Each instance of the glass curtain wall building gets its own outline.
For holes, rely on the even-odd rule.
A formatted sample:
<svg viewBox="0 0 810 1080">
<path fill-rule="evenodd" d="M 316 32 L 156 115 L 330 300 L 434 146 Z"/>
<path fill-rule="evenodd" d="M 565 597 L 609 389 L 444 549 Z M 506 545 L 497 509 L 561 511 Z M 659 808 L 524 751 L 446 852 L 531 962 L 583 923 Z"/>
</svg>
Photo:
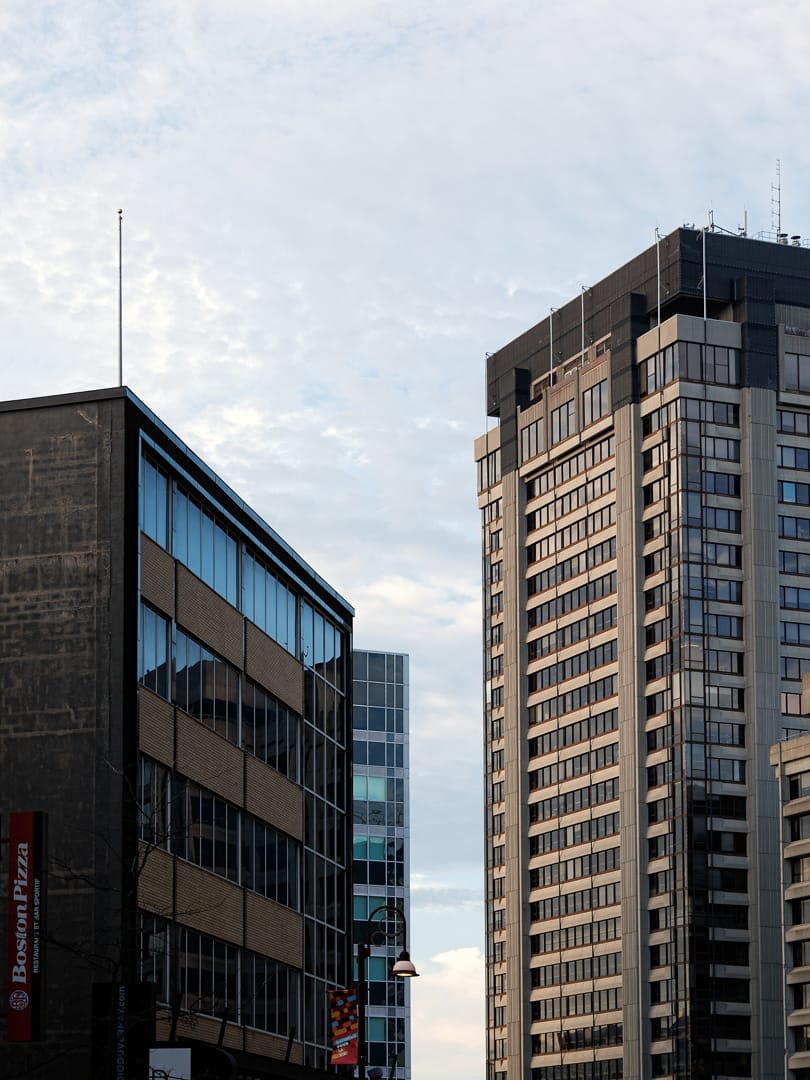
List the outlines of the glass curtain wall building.
<svg viewBox="0 0 810 1080">
<path fill-rule="evenodd" d="M 354 680 L 353 739 L 354 941 L 368 943 L 367 917 L 378 907 L 388 904 L 400 908 L 409 922 L 409 821 L 408 798 L 409 757 L 408 744 L 408 702 L 409 660 L 408 655 L 355 650 L 353 656 Z M 368 998 L 366 1025 L 368 1068 L 381 1067 L 384 1078 L 393 1075 L 399 1080 L 410 1080 L 410 980 L 391 976 L 390 971 L 402 948 L 402 939 L 392 938 L 386 941 L 371 940 L 372 954 L 367 962 Z M 389 922 L 390 928 L 399 930 L 395 920 Z"/>
<path fill-rule="evenodd" d="M 810 369 L 810 252 L 806 247 L 679 229 L 488 358 L 488 413 L 497 423 L 475 443 L 482 528 L 486 777 L 488 1080 L 627 1080 L 784 1076 L 779 800 L 767 749 L 787 732 L 805 730 L 800 681 L 810 661 Z"/>
</svg>

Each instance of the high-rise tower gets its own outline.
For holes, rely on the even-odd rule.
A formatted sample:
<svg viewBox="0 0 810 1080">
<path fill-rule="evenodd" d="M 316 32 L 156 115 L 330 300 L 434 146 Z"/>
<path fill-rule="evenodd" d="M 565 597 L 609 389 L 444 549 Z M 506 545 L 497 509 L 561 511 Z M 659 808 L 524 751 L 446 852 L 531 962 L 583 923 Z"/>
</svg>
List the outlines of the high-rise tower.
<svg viewBox="0 0 810 1080">
<path fill-rule="evenodd" d="M 410 1080 L 410 981 L 390 974 L 405 943 L 398 935 L 406 928 L 390 910 L 383 922 L 392 931 L 382 940 L 369 940 L 369 917 L 382 907 L 398 908 L 408 922 L 410 914 L 409 859 L 409 700 L 409 657 L 403 654 L 355 650 L 353 657 L 354 693 L 353 720 L 353 872 L 354 942 L 372 945 L 372 954 L 366 962 L 367 995 L 365 1037 L 368 1067 L 382 1069 L 383 1075 L 398 1080 Z M 379 926 L 379 919 L 373 919 L 372 927 Z"/>
<path fill-rule="evenodd" d="M 487 363 L 487 411 L 498 423 L 476 441 L 483 542 L 486 776 L 488 1080 L 612 1080 L 616 1078 L 783 1077 L 784 1067 L 778 799 L 767 750 L 787 732 L 808 729 L 801 712 L 801 676 L 810 664 L 810 253 L 804 246 L 679 229 L 494 354 Z"/>
</svg>

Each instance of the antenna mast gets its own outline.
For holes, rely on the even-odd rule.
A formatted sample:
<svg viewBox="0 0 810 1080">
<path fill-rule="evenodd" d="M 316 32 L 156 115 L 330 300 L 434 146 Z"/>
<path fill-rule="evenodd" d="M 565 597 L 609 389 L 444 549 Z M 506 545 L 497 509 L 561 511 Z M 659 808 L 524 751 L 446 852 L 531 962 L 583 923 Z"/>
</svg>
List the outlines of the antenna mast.
<svg viewBox="0 0 810 1080">
<path fill-rule="evenodd" d="M 118 309 L 119 322 L 118 329 L 119 333 L 118 352 L 119 386 L 123 386 L 123 361 L 122 338 L 122 218 L 123 212 L 120 208 L 118 212 L 119 254 Z"/>
<path fill-rule="evenodd" d="M 771 185 L 771 217 L 772 231 L 775 231 L 778 243 L 781 238 L 781 163 L 780 159 L 776 159 L 776 183 Z"/>
</svg>

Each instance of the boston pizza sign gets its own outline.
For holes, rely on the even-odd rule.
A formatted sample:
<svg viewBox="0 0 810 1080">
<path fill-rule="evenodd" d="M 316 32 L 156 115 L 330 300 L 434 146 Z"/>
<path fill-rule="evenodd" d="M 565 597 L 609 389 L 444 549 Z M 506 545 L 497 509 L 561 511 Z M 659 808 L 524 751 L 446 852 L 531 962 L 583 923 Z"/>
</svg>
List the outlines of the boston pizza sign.
<svg viewBox="0 0 810 1080">
<path fill-rule="evenodd" d="M 44 953 L 47 876 L 46 837 L 46 814 L 39 812 L 11 813 L 8 852 L 8 904 L 7 1041 L 36 1041 L 43 1037 L 44 969 Z"/>
</svg>

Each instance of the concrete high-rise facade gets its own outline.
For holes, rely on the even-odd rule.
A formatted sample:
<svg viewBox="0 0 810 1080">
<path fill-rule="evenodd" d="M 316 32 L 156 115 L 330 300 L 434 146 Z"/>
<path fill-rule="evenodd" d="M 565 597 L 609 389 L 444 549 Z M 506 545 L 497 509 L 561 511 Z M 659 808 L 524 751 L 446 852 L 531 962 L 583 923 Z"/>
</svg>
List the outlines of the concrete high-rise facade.
<svg viewBox="0 0 810 1080">
<path fill-rule="evenodd" d="M 788 733 L 808 730 L 801 706 L 801 677 L 810 667 L 810 258 L 805 246 L 678 229 L 488 358 L 487 410 L 497 423 L 476 441 L 483 549 L 486 780 L 488 1080 L 633 1080 L 785 1076 L 779 799 L 767 748 Z"/>
<path fill-rule="evenodd" d="M 351 652 L 353 611 L 344 599 L 129 390 L 118 389 L 0 404 L 3 522 L 0 531 L 0 812 L 47 811 L 49 821 L 46 1019 L 38 1042 L 0 1040 L 2 1076 L 146 1077 L 145 1053 L 157 1043 L 192 1049 L 195 1075 L 216 1066 L 217 1044 L 231 1055 L 241 1077 L 307 1080 L 326 1073 L 331 1048 L 327 991 L 351 985 Z M 23 1003 L 3 969 L 3 1002 Z M 8 864 L 4 858 L 0 886 L 6 896 Z"/>
<path fill-rule="evenodd" d="M 783 936 L 785 1015 L 784 1035 L 786 1074 L 792 1080 L 808 1080 L 810 1076 L 810 735 L 805 734 L 782 741 L 771 748 L 771 763 L 775 768 L 779 784 L 782 810 L 783 898 Z M 805 692 L 805 712 L 810 712 L 808 699 Z"/>
<path fill-rule="evenodd" d="M 368 941 L 369 916 L 383 906 L 399 908 L 409 922 L 410 908 L 409 867 L 409 657 L 405 654 L 355 650 L 353 657 L 353 765 L 354 851 L 353 866 L 354 940 L 373 947 L 366 964 L 367 993 L 365 1036 L 368 1067 L 381 1069 L 383 1077 L 410 1080 L 410 980 L 393 976 L 390 972 L 405 943 L 400 935 L 406 929 L 392 912 L 382 914 L 385 936 L 374 932 L 380 925 L 380 915 L 372 920 L 372 941 Z"/>
</svg>

